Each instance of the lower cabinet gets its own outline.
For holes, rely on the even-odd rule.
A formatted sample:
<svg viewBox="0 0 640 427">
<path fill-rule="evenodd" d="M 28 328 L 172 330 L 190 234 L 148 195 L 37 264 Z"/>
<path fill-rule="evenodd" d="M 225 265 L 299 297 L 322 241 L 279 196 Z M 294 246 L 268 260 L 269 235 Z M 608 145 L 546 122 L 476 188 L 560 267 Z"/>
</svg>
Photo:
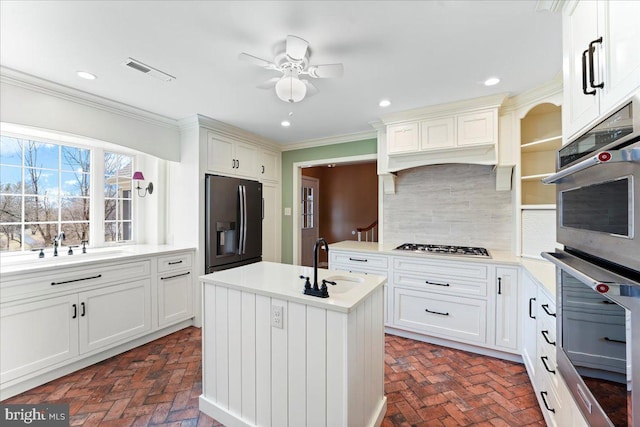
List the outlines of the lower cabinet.
<svg viewBox="0 0 640 427">
<path fill-rule="evenodd" d="M 495 267 L 496 280 L 496 288 L 495 331 L 495 346 L 514 351 L 518 351 L 518 346 L 519 306 L 519 272 L 520 268 L 502 267 Z"/>
<path fill-rule="evenodd" d="M 193 277 L 190 271 L 185 272 L 160 275 L 158 282 L 158 310 L 159 326 L 164 326 L 190 318 L 194 316 L 193 303 Z"/>
</svg>

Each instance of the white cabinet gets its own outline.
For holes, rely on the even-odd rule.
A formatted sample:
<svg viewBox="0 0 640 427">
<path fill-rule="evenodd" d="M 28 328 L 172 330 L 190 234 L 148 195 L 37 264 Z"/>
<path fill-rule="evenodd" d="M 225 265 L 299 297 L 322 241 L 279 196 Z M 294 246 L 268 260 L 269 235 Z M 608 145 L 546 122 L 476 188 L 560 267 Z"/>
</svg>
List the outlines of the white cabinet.
<svg viewBox="0 0 640 427">
<path fill-rule="evenodd" d="M 420 150 L 428 150 L 453 147 L 456 143 L 455 136 L 455 118 L 451 117 L 438 119 L 420 121 Z"/>
<path fill-rule="evenodd" d="M 221 137 L 210 132 L 208 135 L 207 158 L 207 167 L 209 171 L 233 175 L 239 175 L 244 177 L 257 178 L 258 172 L 257 164 L 258 150 L 255 146 L 241 142 Z"/>
<path fill-rule="evenodd" d="M 193 255 L 191 252 L 175 254 L 158 258 L 158 280 L 157 284 L 158 288 L 158 323 L 161 327 L 176 323 L 190 318 L 194 316 L 193 297 L 194 292 L 193 273 L 192 267 L 193 261 Z"/>
<path fill-rule="evenodd" d="M 78 300 L 76 294 L 30 302 L 14 304 L 2 304 L 0 322 L 0 383 L 5 383 L 30 373 L 61 363 L 78 355 L 79 348 L 78 341 Z"/>
<path fill-rule="evenodd" d="M 103 348 L 142 334 L 151 330 L 151 302 L 150 279 L 146 278 L 84 292 L 78 294 L 78 306 L 80 355 L 86 353 Z"/>
<path fill-rule="evenodd" d="M 640 24 L 640 3 L 631 1 L 583 1 L 569 2 L 565 5 L 563 19 L 563 69 L 564 91 L 563 128 L 568 140 L 595 122 L 600 117 L 609 113 L 622 102 L 640 88 Z"/>
<path fill-rule="evenodd" d="M 538 286 L 525 269 L 522 276 L 522 291 L 522 347 L 522 355 L 524 363 L 527 368 L 532 379 L 536 377 L 537 336 L 537 323 L 536 319 L 538 315 L 537 310 L 538 306 L 537 299 Z"/>
<path fill-rule="evenodd" d="M 262 182 L 267 181 L 280 181 L 280 153 L 272 151 L 261 149 L 258 154 L 258 160 L 257 164 L 258 168 L 257 175 Z"/>
<path fill-rule="evenodd" d="M 519 301 L 519 268 L 503 267 L 496 267 L 496 282 L 497 290 L 496 295 L 495 346 L 511 350 L 518 350 Z"/>
<path fill-rule="evenodd" d="M 457 145 L 461 147 L 475 145 L 496 144 L 497 134 L 497 125 L 498 121 L 497 114 L 497 109 L 464 114 L 456 116 L 457 130 Z"/>
<path fill-rule="evenodd" d="M 404 154 L 418 151 L 420 147 L 420 139 L 418 121 L 409 123 L 393 125 L 387 127 L 388 146 L 387 150 L 390 155 L 395 154 Z"/>
<path fill-rule="evenodd" d="M 262 257 L 263 261 L 280 262 L 281 258 L 280 251 L 280 211 L 281 207 L 280 198 L 280 187 L 279 183 L 267 182 L 263 182 L 263 225 L 262 248 Z"/>
</svg>

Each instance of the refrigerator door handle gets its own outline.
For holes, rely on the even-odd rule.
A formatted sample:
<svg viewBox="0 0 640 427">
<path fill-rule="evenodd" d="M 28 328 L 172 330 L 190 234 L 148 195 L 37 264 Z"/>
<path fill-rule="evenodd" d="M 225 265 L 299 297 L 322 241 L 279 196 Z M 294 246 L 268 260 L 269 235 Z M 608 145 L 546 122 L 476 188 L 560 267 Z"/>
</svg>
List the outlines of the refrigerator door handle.
<svg viewBox="0 0 640 427">
<path fill-rule="evenodd" d="M 243 185 L 238 185 L 238 196 L 240 211 L 240 216 L 239 220 L 240 222 L 238 232 L 238 253 L 240 256 L 243 252 L 243 240 L 244 220 L 245 218 L 242 191 Z"/>
<path fill-rule="evenodd" d="M 243 252 L 241 253 L 245 254 L 246 252 L 247 227 L 248 214 L 247 210 L 246 191 L 246 186 L 242 186 L 243 191 L 243 195 L 244 213 L 245 217 L 244 220 L 243 241 Z"/>
</svg>

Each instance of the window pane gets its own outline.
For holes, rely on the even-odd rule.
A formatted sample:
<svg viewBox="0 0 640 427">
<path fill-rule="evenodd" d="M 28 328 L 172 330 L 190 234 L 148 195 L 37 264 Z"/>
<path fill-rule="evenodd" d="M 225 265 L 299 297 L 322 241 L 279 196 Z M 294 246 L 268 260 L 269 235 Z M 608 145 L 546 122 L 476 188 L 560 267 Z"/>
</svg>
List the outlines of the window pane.
<svg viewBox="0 0 640 427">
<path fill-rule="evenodd" d="M 57 198 L 45 196 L 25 196 L 24 200 L 25 202 L 25 222 L 29 222 L 58 221 L 58 203 Z"/>
<path fill-rule="evenodd" d="M 64 245 L 81 245 L 82 240 L 88 240 L 89 232 L 89 222 L 83 222 L 79 223 L 62 223 L 62 229 L 65 235 Z"/>
<path fill-rule="evenodd" d="M 89 220 L 89 214 L 90 204 L 88 198 L 64 197 L 61 202 L 62 209 L 61 210 L 61 221 L 78 221 Z"/>
<path fill-rule="evenodd" d="M 115 222 L 105 222 L 104 226 L 105 230 L 105 239 L 104 237 L 105 242 L 115 242 L 117 238 L 117 227 Z"/>
<path fill-rule="evenodd" d="M 22 205 L 21 207 L 22 200 L 22 196 L 0 196 L 0 222 L 15 222 L 20 223 L 22 216 Z"/>
<path fill-rule="evenodd" d="M 132 223 L 129 221 L 125 222 L 123 222 L 121 228 L 122 235 L 121 240 L 125 241 L 129 241 L 132 240 Z"/>
<path fill-rule="evenodd" d="M 0 251 L 12 251 L 21 249 L 21 243 L 22 239 L 21 234 L 21 225 L 0 225 Z"/>
<path fill-rule="evenodd" d="M 62 192 L 64 195 L 83 196 L 88 196 L 90 189 L 90 175 L 85 173 L 69 172 L 61 172 Z"/>
<path fill-rule="evenodd" d="M 133 157 L 125 155 L 121 155 L 119 162 L 119 167 L 117 175 L 131 179 L 133 173 L 132 168 L 132 163 Z"/>
<path fill-rule="evenodd" d="M 26 141 L 24 152 L 24 158 L 25 166 L 38 168 L 59 169 L 59 145 L 49 144 L 33 141 Z"/>
<path fill-rule="evenodd" d="M 44 169 L 25 168 L 25 194 L 56 195 L 58 194 L 58 172 Z"/>
<path fill-rule="evenodd" d="M 119 157 L 117 154 L 113 153 L 106 152 L 104 153 L 105 167 L 105 175 L 117 175 Z"/>
<path fill-rule="evenodd" d="M 0 136 L 0 164 L 7 165 L 11 165 L 22 166 L 22 148 L 21 144 L 19 140 L 15 138 L 4 136 Z"/>
<path fill-rule="evenodd" d="M 90 150 L 73 147 L 62 146 L 62 170 L 68 171 L 83 172 L 87 173 L 90 172 Z"/>
<path fill-rule="evenodd" d="M 105 220 L 115 220 L 116 218 L 116 200 L 105 200 L 105 210 L 104 214 Z"/>
<path fill-rule="evenodd" d="M 25 250 L 29 250 L 32 248 L 48 247 L 53 246 L 53 238 L 58 232 L 58 225 L 55 223 L 41 223 L 37 224 L 25 224 L 24 247 Z"/>
<path fill-rule="evenodd" d="M 130 199 L 124 199 L 120 201 L 121 206 L 121 210 L 120 219 L 127 220 L 131 220 L 132 218 L 132 203 Z"/>
<path fill-rule="evenodd" d="M 15 193 L 20 194 L 22 191 L 22 167 L 2 166 L 0 169 L 0 192 L 5 193 Z"/>
</svg>

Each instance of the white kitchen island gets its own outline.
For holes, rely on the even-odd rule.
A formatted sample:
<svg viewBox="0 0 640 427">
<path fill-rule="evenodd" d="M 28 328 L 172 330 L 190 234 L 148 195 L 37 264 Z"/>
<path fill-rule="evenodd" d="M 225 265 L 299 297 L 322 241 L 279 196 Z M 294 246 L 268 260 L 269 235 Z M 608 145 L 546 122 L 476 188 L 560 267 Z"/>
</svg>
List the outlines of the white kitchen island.
<svg viewBox="0 0 640 427">
<path fill-rule="evenodd" d="M 203 296 L 203 393 L 200 397 L 200 410 L 227 426 L 266 426 L 281 427 L 320 426 L 343 427 L 380 426 L 386 411 L 386 398 L 384 394 L 384 359 L 383 288 L 386 278 L 372 275 L 360 275 L 324 270 L 318 270 L 318 280 L 325 279 L 336 281 L 336 286 L 329 285 L 329 299 L 303 295 L 304 282 L 298 276 L 309 276 L 313 284 L 313 268 L 265 262 L 261 262 L 202 276 Z"/>
</svg>

